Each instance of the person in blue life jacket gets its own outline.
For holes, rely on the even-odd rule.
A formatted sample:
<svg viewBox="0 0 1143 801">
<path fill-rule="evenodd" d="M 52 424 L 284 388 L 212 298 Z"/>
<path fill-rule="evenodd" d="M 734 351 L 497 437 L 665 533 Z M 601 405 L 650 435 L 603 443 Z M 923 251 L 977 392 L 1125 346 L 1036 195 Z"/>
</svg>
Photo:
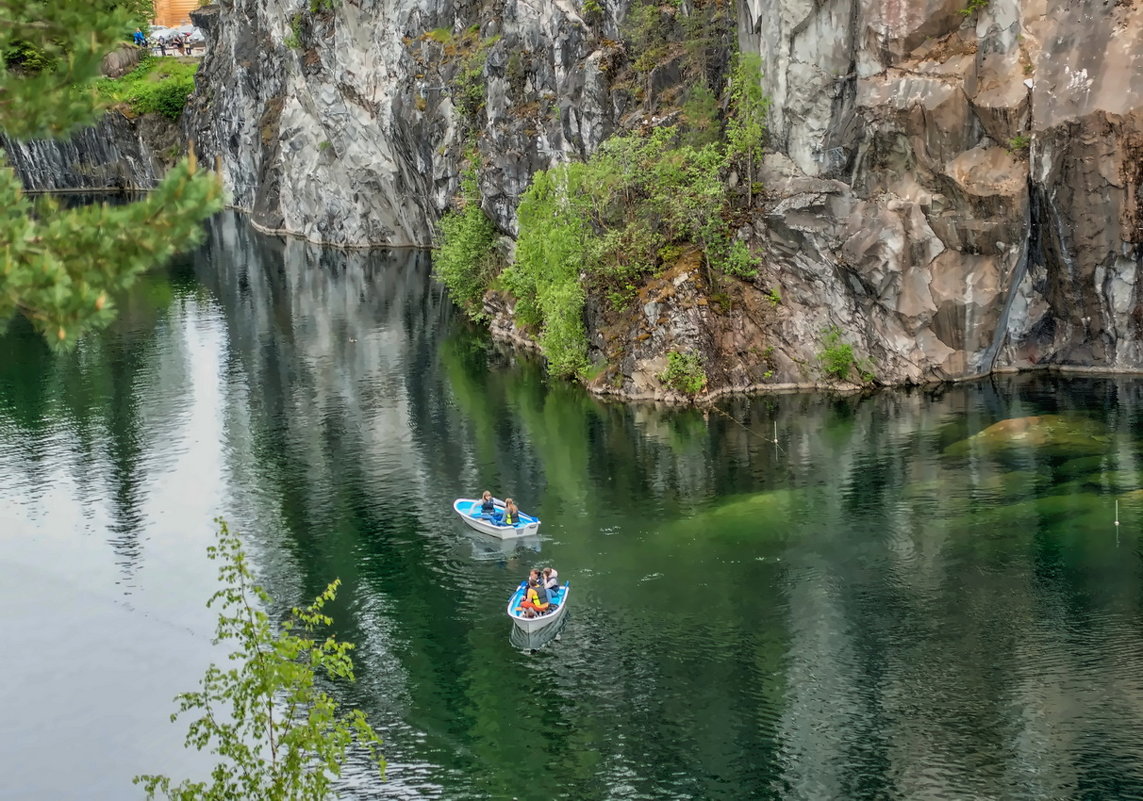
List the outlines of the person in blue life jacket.
<svg viewBox="0 0 1143 801">
<path fill-rule="evenodd" d="M 485 490 L 482 495 L 481 504 L 481 514 L 494 518 L 496 514 L 496 506 L 492 495 L 489 490 Z"/>
<path fill-rule="evenodd" d="M 133 40 L 135 44 L 141 47 L 145 46 L 146 42 L 145 36 L 142 32 L 141 29 L 137 28 L 133 35 Z"/>
</svg>

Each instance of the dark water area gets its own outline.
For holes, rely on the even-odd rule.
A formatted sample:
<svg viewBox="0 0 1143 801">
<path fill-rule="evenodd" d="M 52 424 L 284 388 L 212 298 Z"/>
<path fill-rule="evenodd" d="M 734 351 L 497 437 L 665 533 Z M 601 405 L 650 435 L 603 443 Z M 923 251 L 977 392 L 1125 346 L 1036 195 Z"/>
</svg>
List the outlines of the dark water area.
<svg viewBox="0 0 1143 801">
<path fill-rule="evenodd" d="M 351 765 L 346 797 L 473 799 L 1143 799 L 1143 570 L 1141 566 L 1143 381 L 1133 378 L 1005 377 L 923 391 L 881 391 L 865 397 L 806 394 L 728 400 L 711 412 L 598 402 L 576 387 L 546 380 L 535 361 L 497 346 L 458 317 L 419 252 L 344 253 L 258 235 L 229 213 L 212 222 L 206 244 L 121 299 L 118 323 L 71 354 L 53 356 L 18 322 L 0 341 L 0 597 L 10 637 L 0 701 L 0 799 L 120 799 L 142 796 L 129 782 L 135 772 L 201 773 L 205 758 L 181 749 L 182 726 L 168 722 L 174 693 L 192 688 L 215 651 L 206 600 L 215 584 L 205 552 L 218 513 L 241 531 L 264 583 L 281 605 L 298 603 L 338 576 L 337 632 L 357 645 L 358 683 L 338 691 L 382 732 L 389 768 L 384 782 Z M 509 592 L 528 568 L 550 564 L 576 589 L 565 623 L 550 642 L 519 637 L 503 612 Z M 465 529 L 449 504 L 488 487 L 543 519 L 539 538 L 504 544 Z"/>
</svg>

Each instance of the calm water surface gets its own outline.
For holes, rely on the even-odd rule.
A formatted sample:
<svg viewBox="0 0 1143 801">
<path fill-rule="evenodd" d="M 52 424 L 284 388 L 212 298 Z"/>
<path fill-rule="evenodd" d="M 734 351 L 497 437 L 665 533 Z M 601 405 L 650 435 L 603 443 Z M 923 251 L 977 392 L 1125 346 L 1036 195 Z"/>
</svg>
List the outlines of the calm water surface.
<svg viewBox="0 0 1143 801">
<path fill-rule="evenodd" d="M 803 395 L 725 402 L 715 414 L 598 403 L 467 328 L 432 281 L 424 254 L 339 253 L 255 235 L 235 216 L 219 217 L 204 247 L 125 298 L 117 325 L 68 356 L 53 357 L 19 324 L 0 343 L 0 598 L 8 636 L 0 694 L 0 799 L 121 799 L 139 797 L 129 777 L 148 770 L 183 775 L 203 768 L 167 718 L 175 692 L 192 688 L 214 652 L 206 600 L 215 570 L 203 555 L 217 513 L 242 531 L 265 583 L 281 603 L 297 603 L 339 576 L 338 632 L 356 643 L 360 680 L 341 697 L 364 708 L 383 736 L 390 769 L 383 784 L 355 766 L 345 791 L 359 798 L 530 799 L 1143 799 L 1143 573 L 1140 550 L 1143 381 L 1005 378 L 924 392 L 881 392 L 865 399 Z M 528 568 L 551 563 L 577 588 L 565 627 L 548 643 L 520 640 L 502 613 L 507 593 Z M 544 520 L 540 539 L 505 545 L 467 531 L 451 513 L 450 500 L 488 488 L 511 495 Z"/>
</svg>

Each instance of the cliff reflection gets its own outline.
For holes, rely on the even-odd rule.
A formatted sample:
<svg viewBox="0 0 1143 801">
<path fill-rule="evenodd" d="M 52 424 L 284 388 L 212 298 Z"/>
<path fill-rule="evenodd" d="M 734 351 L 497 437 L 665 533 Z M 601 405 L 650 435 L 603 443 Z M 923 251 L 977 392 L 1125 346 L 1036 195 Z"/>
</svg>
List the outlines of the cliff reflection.
<svg viewBox="0 0 1143 801">
<path fill-rule="evenodd" d="M 203 250 L 150 283 L 116 328 L 68 358 L 54 358 L 14 332 L 0 350 L 0 496 L 41 512 L 50 500 L 84 509 L 96 529 L 134 569 L 221 507 L 251 543 L 260 574 L 282 604 L 295 603 L 339 576 L 344 584 L 333 614 L 357 650 L 361 681 L 343 696 L 364 708 L 385 732 L 390 781 L 377 790 L 353 777 L 355 796 L 473 798 L 534 797 L 803 799 L 1128 797 L 1143 792 L 1143 681 L 1140 442 L 1141 381 L 1037 376 L 862 396 L 796 395 L 727 400 L 714 409 L 671 409 L 598 402 L 573 385 L 548 380 L 534 359 L 500 347 L 461 320 L 430 276 L 430 258 L 420 252 L 339 252 L 253 233 L 237 215 L 215 219 Z M 559 637 L 536 650 L 513 641 L 503 605 L 526 569 L 553 563 L 577 588 Z M 507 546 L 477 541 L 452 514 L 451 500 L 486 488 L 514 497 L 544 520 L 539 540 Z M 1032 419 L 1050 420 L 1050 428 L 1025 437 Z M 1118 497 L 1123 526 L 1111 525 Z"/>
<path fill-rule="evenodd" d="M 472 749 L 486 793 L 510 793 L 523 775 L 545 775 L 540 761 L 503 762 L 500 738 L 545 737 L 541 709 L 553 705 L 594 760 L 562 766 L 550 789 L 597 797 L 621 775 L 639 792 L 714 797 L 724 781 L 751 797 L 903 797 L 1012 790 L 1031 762 L 1055 766 L 1035 784 L 1042 795 L 1080 787 L 1096 754 L 1084 744 L 1117 716 L 1086 688 L 1116 686 L 1122 707 L 1137 708 L 1143 695 L 1123 671 L 1124 618 L 1141 608 L 1137 588 L 1105 624 L 1106 601 L 1090 594 L 1105 581 L 1130 586 L 1139 566 L 1117 558 L 1111 538 L 1073 536 L 1071 526 L 1093 531 L 1107 506 L 1102 497 L 1138 488 L 1137 385 L 1131 381 L 1003 379 L 928 392 L 884 392 L 868 398 L 807 395 L 726 401 L 719 412 L 601 404 L 573 386 L 548 381 L 530 358 L 503 350 L 456 319 L 419 253 L 347 254 L 335 261 L 301 242 L 252 241 L 239 225 L 216 230 L 219 252 L 253 248 L 256 257 L 203 276 L 223 299 L 241 372 L 249 376 L 256 471 L 272 464 L 297 566 L 311 590 L 329 574 L 348 575 L 357 598 L 384 597 L 385 615 L 347 620 L 364 639 L 383 629 L 387 646 L 371 653 L 371 670 L 400 677 L 401 709 L 371 699 L 376 714 L 429 733 L 430 751 L 460 742 Z M 541 698 L 498 678 L 513 667 L 496 622 L 501 592 L 537 557 L 575 567 L 585 590 L 558 647 L 561 670 Z M 514 495 L 544 518 L 543 552 L 480 560 L 461 547 L 448 502 L 485 487 Z M 1067 429 L 1051 449 L 1032 439 L 994 448 L 976 434 L 1007 418 L 1051 414 Z M 1087 619 L 1109 655 L 1085 662 L 1066 638 L 1035 634 L 1066 629 Z M 1121 785 L 1140 781 L 1137 770 L 1113 760 Z M 504 728 L 490 723 L 507 709 L 531 709 Z M 1019 678 L 1061 671 L 1060 680 L 1043 684 Z M 698 695 L 702 712 L 673 702 Z M 1050 736 L 1059 724 L 1073 732 L 1069 740 Z M 638 744 L 612 734 L 638 729 Z M 1123 754 L 1141 745 L 1127 737 Z"/>
</svg>

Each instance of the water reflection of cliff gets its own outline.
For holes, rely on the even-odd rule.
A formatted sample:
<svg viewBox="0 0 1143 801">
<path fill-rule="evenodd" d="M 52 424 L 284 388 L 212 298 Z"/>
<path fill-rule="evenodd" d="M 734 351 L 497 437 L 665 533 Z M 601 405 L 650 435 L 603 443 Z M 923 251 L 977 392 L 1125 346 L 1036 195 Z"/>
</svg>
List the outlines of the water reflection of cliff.
<svg viewBox="0 0 1143 801">
<path fill-rule="evenodd" d="M 24 321 L 18 319 L 0 338 L 0 418 L 4 423 L 5 479 L 23 484 L 21 501 L 30 511 L 42 500 L 61 492 L 89 519 L 107 519 L 107 538 L 126 577 L 137 571 L 142 554 L 140 540 L 147 521 L 146 502 L 148 477 L 163 471 L 174 460 L 178 437 L 189 403 L 190 373 L 187 342 L 182 337 L 182 325 L 196 312 L 171 305 L 175 297 L 170 276 L 165 272 L 146 275 L 131 295 L 116 299 L 118 318 L 104 334 L 85 338 L 73 352 L 54 355 Z"/>
<path fill-rule="evenodd" d="M 544 376 L 536 365 L 466 330 L 428 276 L 429 264 L 419 253 L 329 255 L 306 243 L 260 239 L 226 220 L 211 235 L 217 252 L 248 254 L 199 271 L 222 300 L 231 334 L 230 382 L 248 395 L 228 413 L 249 427 L 251 452 L 234 456 L 280 511 L 303 589 L 340 574 L 357 610 L 345 624 L 366 647 L 371 708 L 397 732 L 410 725 L 428 739 L 421 756 L 459 749 L 457 773 L 425 767 L 434 783 L 504 794 L 530 774 L 543 791 L 598 798 L 616 785 L 659 796 L 717 797 L 728 782 L 744 797 L 851 798 L 987 795 L 1033 798 L 1075 795 L 1087 787 L 1138 787 L 1141 740 L 1121 724 L 1141 706 L 1139 641 L 1124 623 L 1141 609 L 1135 537 L 1119 546 L 1098 527 L 1110 496 L 1138 489 L 1137 383 L 1129 381 L 1014 379 L 869 397 L 789 396 L 727 402 L 723 414 L 603 404 Z M 483 487 L 506 488 L 545 517 L 545 554 L 586 571 L 583 607 L 573 613 L 558 652 L 540 654 L 561 664 L 541 695 L 503 680 L 516 666 L 496 622 L 495 563 L 458 557 L 448 500 Z M 976 438 L 1000 419 L 1051 414 L 1073 422 L 1064 441 Z M 547 768 L 562 748 L 551 742 L 525 758 L 505 760 L 499 743 L 517 737 L 547 744 L 543 716 L 559 717 L 583 758 Z M 514 577 L 528 558 L 506 553 L 501 568 Z M 429 780 L 411 768 L 392 777 L 399 784 Z"/>
<path fill-rule="evenodd" d="M 1129 797 L 1142 791 L 1143 648 L 1137 626 L 1143 604 L 1138 535 L 1140 382 L 1127 380 L 1016 378 L 862 398 L 801 395 L 729 400 L 716 411 L 607 405 L 545 375 L 532 359 L 498 347 L 458 319 L 419 252 L 333 252 L 300 242 L 256 235 L 235 215 L 220 215 L 199 255 L 150 281 L 109 334 L 62 360 L 9 335 L 0 354 L 0 469 L 32 494 L 49 492 L 62 463 L 76 504 L 95 508 L 124 564 L 139 564 L 141 539 L 173 492 L 226 504 L 277 598 L 293 603 L 338 576 L 345 582 L 334 616 L 357 645 L 362 679 L 347 695 L 385 729 L 392 766 L 384 793 L 456 798 L 519 796 L 522 786 L 540 797 L 781 798 Z M 562 636 L 534 654 L 513 648 L 503 610 L 507 590 L 538 560 L 553 560 L 578 587 Z M 476 551 L 449 509 L 451 498 L 488 487 L 514 496 L 544 519 L 541 550 Z M 198 474 L 179 480 L 173 467 L 190 448 Z M 1123 527 L 1111 527 L 1114 497 L 1121 498 Z"/>
</svg>

